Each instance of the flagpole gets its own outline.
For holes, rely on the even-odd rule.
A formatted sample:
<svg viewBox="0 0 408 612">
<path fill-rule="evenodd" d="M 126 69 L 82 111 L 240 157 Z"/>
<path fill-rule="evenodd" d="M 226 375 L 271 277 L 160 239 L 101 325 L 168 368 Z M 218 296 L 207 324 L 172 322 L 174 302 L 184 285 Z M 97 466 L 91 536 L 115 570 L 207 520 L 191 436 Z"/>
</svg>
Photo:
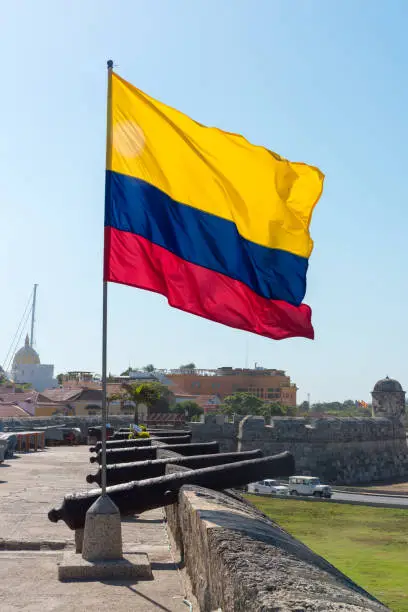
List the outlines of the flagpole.
<svg viewBox="0 0 408 612">
<path fill-rule="evenodd" d="M 106 441 L 107 411 L 107 317 L 108 289 L 107 282 L 104 276 L 103 285 L 102 331 L 102 421 L 101 440 L 102 444 L 101 453 L 101 480 L 102 496 L 106 495 L 107 474 L 106 459 Z M 109 59 L 107 63 L 108 75 L 107 100 L 107 123 L 106 146 L 106 170 L 110 168 L 111 158 L 112 139 L 111 98 L 112 98 L 111 91 L 113 61 Z M 105 176 L 105 196 L 107 195 L 108 183 Z"/>
</svg>

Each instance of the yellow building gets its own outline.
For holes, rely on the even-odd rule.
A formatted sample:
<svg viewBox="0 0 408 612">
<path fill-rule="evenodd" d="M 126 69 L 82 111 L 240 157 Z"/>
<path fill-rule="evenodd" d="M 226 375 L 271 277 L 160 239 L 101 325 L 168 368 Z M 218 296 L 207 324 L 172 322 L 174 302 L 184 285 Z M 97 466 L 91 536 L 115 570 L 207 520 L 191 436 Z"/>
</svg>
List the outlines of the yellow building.
<svg viewBox="0 0 408 612">
<path fill-rule="evenodd" d="M 269 403 L 277 402 L 285 406 L 296 406 L 296 399 L 297 387 L 282 370 L 259 368 L 254 369 L 225 367 L 214 370 L 171 371 L 167 376 L 179 389 L 187 393 L 196 394 L 216 395 L 222 399 L 236 392 L 247 392 Z"/>
<path fill-rule="evenodd" d="M 93 416 L 101 414 L 102 406 L 102 390 L 99 385 L 99 388 L 77 388 L 72 389 L 64 388 L 46 390 L 38 395 L 35 412 L 35 416 L 52 416 L 58 414 L 69 416 Z M 134 407 L 133 403 L 126 400 L 117 399 L 108 402 L 108 412 L 112 415 L 134 415 Z M 121 391 L 121 385 L 108 385 L 108 397 L 114 393 L 119 395 Z"/>
</svg>

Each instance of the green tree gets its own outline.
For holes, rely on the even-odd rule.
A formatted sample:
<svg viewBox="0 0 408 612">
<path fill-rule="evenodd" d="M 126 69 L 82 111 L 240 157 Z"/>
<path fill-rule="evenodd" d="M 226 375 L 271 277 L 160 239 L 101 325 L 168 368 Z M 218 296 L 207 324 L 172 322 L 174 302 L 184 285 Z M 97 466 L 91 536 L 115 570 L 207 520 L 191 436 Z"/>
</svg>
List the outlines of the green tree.
<svg viewBox="0 0 408 612">
<path fill-rule="evenodd" d="M 137 422 L 137 409 L 140 404 L 145 404 L 150 412 L 153 408 L 160 412 L 159 407 L 161 407 L 161 411 L 167 411 L 172 400 L 173 395 L 169 389 L 164 385 L 158 382 L 140 383 L 127 383 L 123 385 L 125 392 L 125 397 L 135 403 L 135 422 Z M 163 409 L 167 407 L 167 410 Z"/>
<path fill-rule="evenodd" d="M 271 404 L 266 404 L 261 408 L 260 413 L 266 418 L 274 416 L 285 416 L 286 414 L 286 407 L 278 403 L 269 403 Z"/>
<path fill-rule="evenodd" d="M 196 369 L 196 367 L 195 363 L 191 362 L 184 365 L 180 365 L 179 369 L 185 371 L 192 371 Z"/>
<path fill-rule="evenodd" d="M 304 401 L 300 404 L 299 409 L 299 411 L 303 413 L 310 411 L 309 410 L 309 403 L 308 401 Z"/>
<path fill-rule="evenodd" d="M 121 373 L 120 376 L 129 376 L 130 372 L 132 371 L 132 367 L 130 365 L 126 370 Z"/>
<path fill-rule="evenodd" d="M 56 376 L 56 380 L 57 379 L 59 385 L 62 385 L 64 377 L 65 376 L 61 373 Z"/>
<path fill-rule="evenodd" d="M 236 414 L 241 415 L 261 415 L 264 403 L 261 399 L 247 392 L 237 392 L 229 396 L 225 397 L 224 401 L 221 407 L 222 412 L 228 415 Z"/>
<path fill-rule="evenodd" d="M 355 401 L 349 399 L 343 402 L 333 401 L 335 402 L 321 402 L 312 405 L 311 412 L 325 413 L 326 414 L 336 416 L 371 416 L 371 405 L 366 408 L 356 405 Z"/>
<path fill-rule="evenodd" d="M 142 368 L 146 372 L 151 373 L 155 371 L 155 368 L 153 364 L 148 364 Z"/>
<path fill-rule="evenodd" d="M 199 417 L 204 411 L 202 407 L 195 402 L 191 400 L 186 400 L 188 401 L 181 402 L 174 405 L 171 410 L 175 413 L 180 414 L 185 414 L 191 420 L 196 417 Z"/>
</svg>

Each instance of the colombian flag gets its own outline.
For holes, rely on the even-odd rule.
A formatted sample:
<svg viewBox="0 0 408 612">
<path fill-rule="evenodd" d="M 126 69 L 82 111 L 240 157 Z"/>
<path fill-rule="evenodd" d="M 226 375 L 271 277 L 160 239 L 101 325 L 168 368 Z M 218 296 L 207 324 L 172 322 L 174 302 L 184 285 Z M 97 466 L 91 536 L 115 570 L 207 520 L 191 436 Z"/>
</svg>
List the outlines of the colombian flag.
<svg viewBox="0 0 408 612">
<path fill-rule="evenodd" d="M 105 228 L 104 280 L 133 286 L 162 294 L 171 306 L 216 322 L 276 339 L 299 336 L 314 338 L 310 307 L 302 303 L 305 293 L 308 262 L 313 246 L 309 231 L 312 212 L 322 192 L 324 175 L 316 168 L 300 163 L 293 163 L 262 147 L 253 145 L 242 136 L 203 126 L 181 113 L 148 96 L 115 74 L 111 73 L 109 101 Z"/>
</svg>

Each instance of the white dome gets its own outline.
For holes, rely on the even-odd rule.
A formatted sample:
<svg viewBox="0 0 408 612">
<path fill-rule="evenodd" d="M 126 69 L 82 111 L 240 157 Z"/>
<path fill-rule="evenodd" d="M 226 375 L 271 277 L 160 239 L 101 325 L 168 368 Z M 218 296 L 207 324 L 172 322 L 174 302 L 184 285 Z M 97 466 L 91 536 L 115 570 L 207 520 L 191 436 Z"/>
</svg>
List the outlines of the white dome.
<svg viewBox="0 0 408 612">
<path fill-rule="evenodd" d="M 23 365 L 27 365 L 40 364 L 40 359 L 38 354 L 29 344 L 29 339 L 27 334 L 25 342 L 25 346 L 18 350 L 15 355 L 13 361 L 13 370 L 17 366 Z"/>
</svg>

